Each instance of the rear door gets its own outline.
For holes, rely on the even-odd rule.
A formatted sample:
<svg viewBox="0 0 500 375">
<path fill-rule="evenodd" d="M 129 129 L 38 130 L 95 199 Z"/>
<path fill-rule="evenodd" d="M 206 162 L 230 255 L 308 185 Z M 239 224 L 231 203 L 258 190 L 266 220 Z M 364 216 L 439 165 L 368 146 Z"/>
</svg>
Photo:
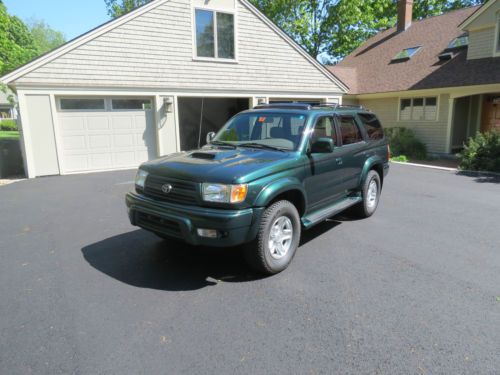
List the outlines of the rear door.
<svg viewBox="0 0 500 375">
<path fill-rule="evenodd" d="M 358 123 L 353 115 L 339 115 L 337 118 L 337 122 L 339 130 L 339 136 L 341 144 L 338 157 L 342 158 L 342 164 L 344 179 L 344 190 L 350 190 L 357 189 L 359 186 L 359 180 L 366 158 L 366 148 L 367 144 Z"/>
</svg>

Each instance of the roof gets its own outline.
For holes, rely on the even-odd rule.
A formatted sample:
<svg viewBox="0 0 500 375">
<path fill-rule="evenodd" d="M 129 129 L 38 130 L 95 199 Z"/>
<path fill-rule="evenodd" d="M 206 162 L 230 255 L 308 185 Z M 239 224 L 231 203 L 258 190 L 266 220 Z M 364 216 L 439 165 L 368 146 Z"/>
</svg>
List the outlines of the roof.
<svg viewBox="0 0 500 375">
<path fill-rule="evenodd" d="M 148 12 L 170 0 L 154 0 L 122 16 L 109 21 L 66 43 L 58 48 L 43 55 L 24 65 L 0 78 L 0 82 L 11 84 L 21 77 L 43 66 L 100 36 L 118 27 L 143 14 Z M 282 39 L 296 50 L 328 79 L 334 83 L 344 92 L 348 92 L 348 87 L 339 79 L 320 63 L 308 54 L 304 49 L 268 18 L 247 0 L 237 0 L 265 23 L 279 35 Z"/>
<path fill-rule="evenodd" d="M 404 32 L 398 32 L 396 27 L 381 32 L 370 39 L 343 60 L 339 65 L 330 67 L 330 70 L 351 88 L 350 94 L 362 94 L 391 92 L 496 83 L 500 82 L 499 58 L 490 58 L 474 60 L 466 60 L 467 48 L 457 49 L 458 55 L 449 61 L 440 61 L 438 57 L 453 39 L 463 34 L 459 25 L 478 10 L 479 6 L 453 11 L 445 14 L 413 22 L 412 26 Z M 404 49 L 419 46 L 423 47 L 411 59 L 398 62 L 392 62 L 393 57 Z"/>
</svg>

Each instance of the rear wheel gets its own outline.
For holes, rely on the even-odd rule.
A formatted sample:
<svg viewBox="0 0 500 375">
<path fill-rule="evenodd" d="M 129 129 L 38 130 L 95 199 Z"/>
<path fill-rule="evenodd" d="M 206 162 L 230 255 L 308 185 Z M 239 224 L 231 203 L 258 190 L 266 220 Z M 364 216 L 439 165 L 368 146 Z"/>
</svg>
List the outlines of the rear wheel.
<svg viewBox="0 0 500 375">
<path fill-rule="evenodd" d="M 291 262 L 295 254 L 299 244 L 301 232 L 301 226 L 299 214 L 295 206 L 290 201 L 279 201 L 267 208 L 264 212 L 261 219 L 260 228 L 256 240 L 246 246 L 245 251 L 245 257 L 250 266 L 257 271 L 270 275 L 278 273 L 287 268 Z"/>
<path fill-rule="evenodd" d="M 354 211 L 357 216 L 363 218 L 367 218 L 372 216 L 375 212 L 378 206 L 381 190 L 381 180 L 379 175 L 375 170 L 371 170 L 368 174 L 363 185 L 362 190 L 362 194 L 363 200 L 359 204 L 354 207 Z"/>
</svg>

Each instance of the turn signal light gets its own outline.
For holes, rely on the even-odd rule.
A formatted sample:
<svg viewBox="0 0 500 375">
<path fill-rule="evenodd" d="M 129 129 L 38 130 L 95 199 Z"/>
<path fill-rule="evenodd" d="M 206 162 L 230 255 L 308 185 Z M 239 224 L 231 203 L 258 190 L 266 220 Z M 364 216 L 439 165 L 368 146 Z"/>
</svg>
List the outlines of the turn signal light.
<svg viewBox="0 0 500 375">
<path fill-rule="evenodd" d="M 230 202 L 233 203 L 239 203 L 243 202 L 246 198 L 248 191 L 248 185 L 234 185 L 236 186 L 232 186 L 231 193 L 231 197 Z"/>
</svg>

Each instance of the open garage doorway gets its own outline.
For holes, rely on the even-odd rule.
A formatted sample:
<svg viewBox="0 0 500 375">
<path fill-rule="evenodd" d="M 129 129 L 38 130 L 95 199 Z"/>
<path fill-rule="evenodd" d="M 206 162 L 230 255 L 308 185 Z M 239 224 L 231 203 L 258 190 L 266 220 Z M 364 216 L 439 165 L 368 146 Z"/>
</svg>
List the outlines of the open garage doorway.
<svg viewBox="0 0 500 375">
<path fill-rule="evenodd" d="M 209 132 L 216 132 L 233 116 L 242 111 L 249 109 L 250 102 L 250 98 L 210 98 L 178 97 L 179 119 L 181 151 L 187 151 L 199 148 L 201 146 L 205 145 L 206 141 L 206 137 Z"/>
</svg>

